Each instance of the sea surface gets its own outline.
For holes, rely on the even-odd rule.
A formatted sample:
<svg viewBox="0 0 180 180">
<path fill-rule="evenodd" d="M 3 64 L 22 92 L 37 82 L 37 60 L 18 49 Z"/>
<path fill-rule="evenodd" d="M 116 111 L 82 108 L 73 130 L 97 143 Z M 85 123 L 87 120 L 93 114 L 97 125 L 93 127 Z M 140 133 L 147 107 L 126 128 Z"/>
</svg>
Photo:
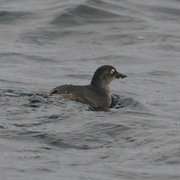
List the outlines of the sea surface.
<svg viewBox="0 0 180 180">
<path fill-rule="evenodd" d="M 0 180 L 144 180 L 180 180 L 180 174 L 180 0 L 175 0 L 47 0 L 32 1 L 16 0 L 0 0 Z M 114 81 L 111 85 L 111 93 L 119 97 L 118 101 L 115 106 L 107 111 L 99 111 L 93 110 L 87 105 L 64 99 L 44 99 L 41 95 L 48 92 L 58 85 L 67 84 L 86 85 L 90 83 L 92 76 L 96 69 L 103 65 L 112 65 L 121 73 L 127 74 L 127 78 Z"/>
</svg>

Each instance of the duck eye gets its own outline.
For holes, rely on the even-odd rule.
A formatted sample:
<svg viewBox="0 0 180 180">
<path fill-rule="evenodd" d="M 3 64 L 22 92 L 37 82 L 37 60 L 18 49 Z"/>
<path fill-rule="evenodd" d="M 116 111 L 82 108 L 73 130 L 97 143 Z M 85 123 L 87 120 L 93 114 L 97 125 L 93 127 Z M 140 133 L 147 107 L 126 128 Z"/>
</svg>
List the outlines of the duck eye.
<svg viewBox="0 0 180 180">
<path fill-rule="evenodd" d="M 115 69 L 112 69 L 111 72 L 111 74 L 114 74 L 115 73 Z"/>
</svg>

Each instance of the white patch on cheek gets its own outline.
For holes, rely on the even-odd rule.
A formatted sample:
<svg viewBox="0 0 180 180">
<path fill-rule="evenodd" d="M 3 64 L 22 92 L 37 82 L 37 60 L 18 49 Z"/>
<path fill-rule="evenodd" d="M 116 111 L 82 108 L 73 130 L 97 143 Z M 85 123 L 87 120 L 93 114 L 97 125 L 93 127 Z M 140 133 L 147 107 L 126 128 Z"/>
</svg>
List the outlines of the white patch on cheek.
<svg viewBox="0 0 180 180">
<path fill-rule="evenodd" d="M 112 69 L 111 72 L 111 74 L 114 74 L 115 70 L 116 69 Z"/>
</svg>

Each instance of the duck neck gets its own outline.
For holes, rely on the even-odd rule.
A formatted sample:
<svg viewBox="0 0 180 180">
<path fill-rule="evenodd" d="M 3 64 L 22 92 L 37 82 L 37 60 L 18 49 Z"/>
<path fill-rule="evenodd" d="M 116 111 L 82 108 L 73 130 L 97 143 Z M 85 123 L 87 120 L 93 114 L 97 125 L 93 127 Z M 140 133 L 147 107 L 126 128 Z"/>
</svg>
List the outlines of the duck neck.
<svg viewBox="0 0 180 180">
<path fill-rule="evenodd" d="M 110 89 L 109 85 L 103 83 L 91 82 L 91 86 L 96 87 L 94 88 L 99 89 L 97 90 L 101 92 L 99 93 L 101 93 L 105 96 L 108 96 L 110 98 L 111 97 L 110 93 Z"/>
</svg>

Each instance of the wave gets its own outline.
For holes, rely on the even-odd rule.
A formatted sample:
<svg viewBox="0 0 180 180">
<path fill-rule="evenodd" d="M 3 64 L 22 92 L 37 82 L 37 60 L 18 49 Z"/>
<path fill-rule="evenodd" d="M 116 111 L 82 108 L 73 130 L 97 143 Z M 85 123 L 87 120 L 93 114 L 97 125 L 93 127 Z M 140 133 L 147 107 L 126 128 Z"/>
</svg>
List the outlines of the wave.
<svg viewBox="0 0 180 180">
<path fill-rule="evenodd" d="M 132 20 L 132 17 L 121 15 L 117 13 L 111 12 L 107 9 L 101 9 L 98 7 L 93 6 L 86 4 L 80 4 L 82 5 L 78 5 L 71 8 L 69 8 L 64 11 L 53 20 L 52 23 L 59 26 L 63 26 L 67 27 L 72 26 L 85 25 L 91 23 L 99 23 L 110 22 L 123 21 L 127 21 Z"/>
<path fill-rule="evenodd" d="M 4 11 L 0 11 L 0 24 L 5 24 L 12 23 L 20 19 L 26 19 L 30 17 L 31 15 L 31 13 L 23 12 L 12 12 Z"/>
</svg>

